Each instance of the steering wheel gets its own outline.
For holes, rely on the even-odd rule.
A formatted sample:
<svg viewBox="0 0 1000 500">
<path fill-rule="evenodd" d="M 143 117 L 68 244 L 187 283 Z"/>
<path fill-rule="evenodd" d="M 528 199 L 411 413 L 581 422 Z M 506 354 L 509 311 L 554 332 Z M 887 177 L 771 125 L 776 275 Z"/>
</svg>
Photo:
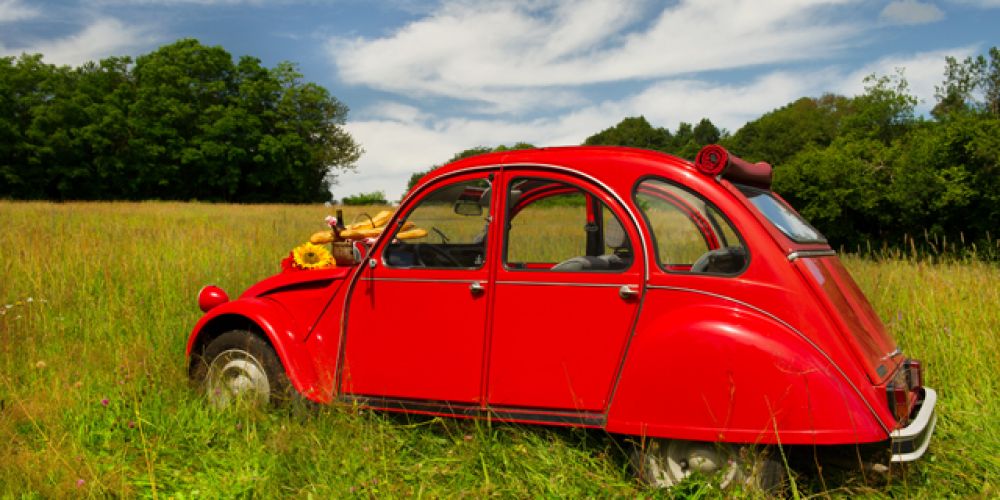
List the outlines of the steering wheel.
<svg viewBox="0 0 1000 500">
<path fill-rule="evenodd" d="M 437 228 L 431 225 L 431 229 L 438 234 L 441 238 L 441 243 L 446 244 L 450 242 L 450 238 L 447 237 L 442 231 Z"/>
<path fill-rule="evenodd" d="M 466 266 L 459 261 L 447 251 L 434 244 L 425 243 L 415 244 L 415 255 L 419 264 L 425 267 L 447 267 L 462 268 Z"/>
</svg>

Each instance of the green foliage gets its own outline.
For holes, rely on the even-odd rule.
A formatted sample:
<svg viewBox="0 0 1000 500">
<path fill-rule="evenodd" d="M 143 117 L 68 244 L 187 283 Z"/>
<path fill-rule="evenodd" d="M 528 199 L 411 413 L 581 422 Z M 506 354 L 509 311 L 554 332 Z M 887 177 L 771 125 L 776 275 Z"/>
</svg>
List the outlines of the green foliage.
<svg viewBox="0 0 1000 500">
<path fill-rule="evenodd" d="M 803 97 L 781 108 L 772 111 L 753 121 L 747 123 L 731 136 L 723 140 L 723 145 L 749 161 L 766 161 L 775 165 L 782 165 L 790 158 L 801 151 L 813 148 L 823 148 L 829 146 L 839 132 L 843 118 L 850 110 L 851 100 L 845 97 L 830 94 L 817 98 Z"/>
<path fill-rule="evenodd" d="M 584 141 L 584 145 L 602 145 L 634 147 L 662 151 L 684 158 L 693 158 L 703 146 L 719 142 L 726 134 L 719 129 L 708 119 L 704 118 L 695 126 L 685 122 L 680 123 L 676 132 L 672 134 L 669 130 L 661 127 L 654 127 L 642 116 L 637 117 L 627 117 L 616 125 L 591 136 Z"/>
<path fill-rule="evenodd" d="M 341 203 L 348 206 L 371 205 L 383 205 L 387 203 L 385 192 L 380 190 L 366 193 L 360 193 L 342 198 Z"/>
<path fill-rule="evenodd" d="M 236 61 L 222 47 L 207 47 L 192 39 L 184 39 L 137 58 L 133 67 L 131 58 L 111 58 L 73 68 L 43 64 L 41 55 L 0 58 L 0 197 L 64 199 L 189 199 L 248 202 L 278 201 L 295 202 L 327 201 L 337 171 L 352 168 L 362 150 L 342 128 L 348 109 L 321 87 L 304 81 L 292 63 L 282 63 L 272 69 L 262 67 L 259 59 L 243 57 Z"/>
</svg>

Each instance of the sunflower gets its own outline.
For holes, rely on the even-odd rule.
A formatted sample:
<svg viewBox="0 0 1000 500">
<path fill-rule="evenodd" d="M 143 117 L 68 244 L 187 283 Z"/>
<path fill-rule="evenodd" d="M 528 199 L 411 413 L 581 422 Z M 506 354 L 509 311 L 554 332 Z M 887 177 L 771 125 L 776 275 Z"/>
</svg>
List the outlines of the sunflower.
<svg viewBox="0 0 1000 500">
<path fill-rule="evenodd" d="M 304 269 L 318 269 L 331 267 L 335 267 L 335 263 L 330 253 L 325 247 L 307 242 L 293 249 L 293 258 L 295 266 Z"/>
</svg>

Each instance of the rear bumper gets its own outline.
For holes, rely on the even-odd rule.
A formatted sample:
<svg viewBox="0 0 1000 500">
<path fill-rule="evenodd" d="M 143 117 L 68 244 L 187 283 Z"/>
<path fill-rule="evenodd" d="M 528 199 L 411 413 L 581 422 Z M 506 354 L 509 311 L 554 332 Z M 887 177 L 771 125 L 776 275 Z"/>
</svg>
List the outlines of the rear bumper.
<svg viewBox="0 0 1000 500">
<path fill-rule="evenodd" d="M 936 393 L 933 389 L 925 387 L 923 399 L 916 414 L 908 426 L 892 431 L 891 440 L 892 453 L 891 462 L 895 463 L 915 461 L 924 455 L 929 445 L 936 422 L 936 406 L 937 398 Z"/>
</svg>

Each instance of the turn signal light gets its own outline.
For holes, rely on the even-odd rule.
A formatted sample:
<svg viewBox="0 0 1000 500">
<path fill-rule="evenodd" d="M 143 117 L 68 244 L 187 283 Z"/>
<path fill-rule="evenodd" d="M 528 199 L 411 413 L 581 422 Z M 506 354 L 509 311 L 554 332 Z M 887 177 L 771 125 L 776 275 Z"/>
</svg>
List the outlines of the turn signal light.
<svg viewBox="0 0 1000 500">
<path fill-rule="evenodd" d="M 199 292 L 198 297 L 198 303 L 200 308 L 203 312 L 207 312 L 211 309 L 229 301 L 229 298 L 225 291 L 218 287 L 213 285 L 204 286 Z"/>
</svg>

